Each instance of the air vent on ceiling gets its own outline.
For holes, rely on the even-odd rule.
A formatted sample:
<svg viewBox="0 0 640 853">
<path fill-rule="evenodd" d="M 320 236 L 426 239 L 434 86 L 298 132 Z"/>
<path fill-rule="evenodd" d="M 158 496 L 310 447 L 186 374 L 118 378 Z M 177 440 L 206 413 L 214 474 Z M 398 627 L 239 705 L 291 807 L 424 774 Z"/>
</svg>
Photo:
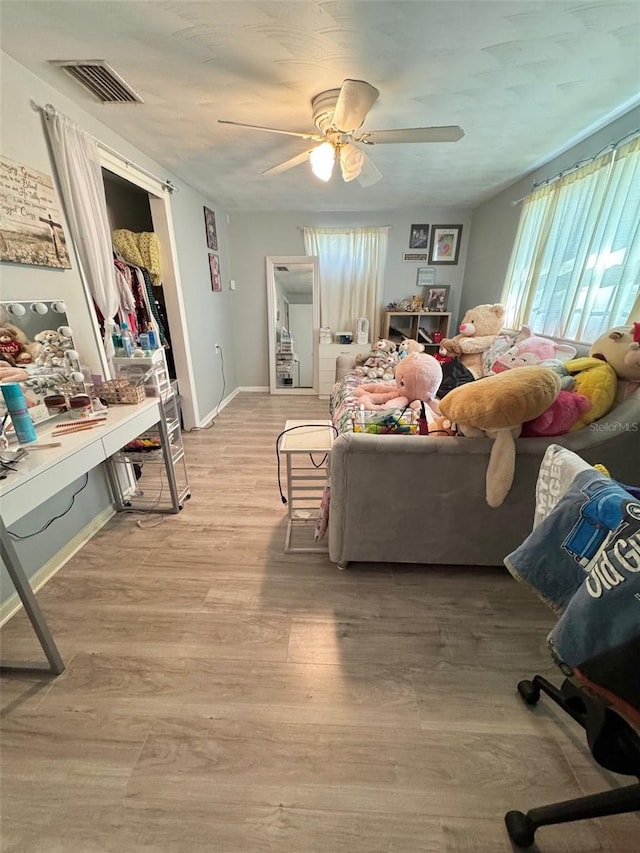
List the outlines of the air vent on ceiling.
<svg viewBox="0 0 640 853">
<path fill-rule="evenodd" d="M 143 99 L 103 60 L 63 60 L 51 62 L 60 67 L 88 90 L 103 103 L 144 103 Z"/>
</svg>

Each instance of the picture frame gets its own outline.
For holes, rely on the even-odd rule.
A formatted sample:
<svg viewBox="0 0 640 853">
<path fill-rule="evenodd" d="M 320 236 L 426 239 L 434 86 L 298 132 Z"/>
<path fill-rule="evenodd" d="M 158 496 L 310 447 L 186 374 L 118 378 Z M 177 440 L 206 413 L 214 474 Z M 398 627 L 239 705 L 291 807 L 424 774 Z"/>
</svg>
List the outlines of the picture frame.
<svg viewBox="0 0 640 853">
<path fill-rule="evenodd" d="M 209 262 L 211 285 L 211 290 L 214 292 L 221 292 L 222 288 L 221 283 L 220 267 L 219 262 L 219 257 L 214 254 L 209 254 Z"/>
<path fill-rule="evenodd" d="M 423 252 L 404 252 L 401 259 L 405 262 L 415 262 L 428 263 L 429 259 L 429 256 L 427 251 Z"/>
<path fill-rule="evenodd" d="M 204 205 L 204 215 L 206 234 L 207 244 L 208 248 L 214 251 L 218 251 L 218 242 L 215 218 L 215 212 Z"/>
<path fill-rule="evenodd" d="M 413 224 L 411 227 L 409 242 L 409 248 L 414 249 L 428 249 L 429 224 Z"/>
<path fill-rule="evenodd" d="M 425 308 L 427 312 L 436 313 L 446 313 L 447 311 L 450 289 L 450 285 L 439 285 L 430 287 L 427 291 L 425 302 Z"/>
<path fill-rule="evenodd" d="M 418 267 L 417 274 L 416 287 L 430 287 L 435 285 L 436 271 L 434 267 Z"/>
<path fill-rule="evenodd" d="M 447 264 L 454 265 L 458 264 L 459 255 L 462 230 L 463 226 L 460 224 L 456 225 L 436 225 L 432 226 L 429 252 L 429 264 Z"/>
</svg>

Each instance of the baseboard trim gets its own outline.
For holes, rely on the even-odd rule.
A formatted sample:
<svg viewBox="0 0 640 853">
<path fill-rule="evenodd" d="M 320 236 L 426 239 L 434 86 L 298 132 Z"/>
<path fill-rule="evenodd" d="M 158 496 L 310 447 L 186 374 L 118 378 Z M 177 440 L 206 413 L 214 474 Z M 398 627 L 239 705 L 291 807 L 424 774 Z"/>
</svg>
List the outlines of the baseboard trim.
<svg viewBox="0 0 640 853">
<path fill-rule="evenodd" d="M 70 540 L 39 569 L 30 579 L 32 589 L 35 593 L 46 584 L 90 539 L 115 515 L 115 507 L 111 505 L 104 509 L 87 525 Z M 17 592 L 15 592 L 0 605 L 0 627 L 23 607 Z"/>
<path fill-rule="evenodd" d="M 243 386 L 239 388 L 238 387 L 238 391 L 244 392 L 248 392 L 255 393 L 253 392 L 261 393 L 265 393 L 269 392 L 269 386 Z"/>
<path fill-rule="evenodd" d="M 220 402 L 221 403 L 208 413 L 198 424 L 199 428 L 202 428 L 210 424 L 213 419 L 235 398 L 241 389 L 240 388 L 236 388 Z"/>
</svg>

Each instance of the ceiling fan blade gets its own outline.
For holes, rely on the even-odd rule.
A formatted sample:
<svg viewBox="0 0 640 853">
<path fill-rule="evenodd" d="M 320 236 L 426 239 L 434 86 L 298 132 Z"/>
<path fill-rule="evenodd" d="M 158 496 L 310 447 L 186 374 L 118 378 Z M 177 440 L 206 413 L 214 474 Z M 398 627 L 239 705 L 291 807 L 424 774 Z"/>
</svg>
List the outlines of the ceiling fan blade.
<svg viewBox="0 0 640 853">
<path fill-rule="evenodd" d="M 379 96 L 379 91 L 368 83 L 364 81 L 347 79 L 343 82 L 332 119 L 333 126 L 338 130 L 345 133 L 351 132 L 360 127 L 369 111 Z"/>
<path fill-rule="evenodd" d="M 225 120 L 218 120 L 218 123 L 226 124 L 241 127 L 263 131 L 293 136 L 305 139 L 310 139 L 321 142 L 324 137 L 314 133 L 292 132 L 284 130 L 231 121 Z"/>
<path fill-rule="evenodd" d="M 392 130 L 368 131 L 354 139 L 369 144 L 404 143 L 435 143 L 456 142 L 464 136 L 464 131 L 458 126 L 442 126 L 440 127 L 412 128 Z"/>
<path fill-rule="evenodd" d="M 303 163 L 309 159 L 310 154 L 313 149 L 310 149 L 298 155 L 263 172 L 263 175 L 276 175 L 295 167 Z"/>
<path fill-rule="evenodd" d="M 381 180 L 382 176 L 380 172 L 368 156 L 364 155 L 364 159 L 362 169 L 357 178 L 358 183 L 363 187 L 369 187 Z"/>
</svg>

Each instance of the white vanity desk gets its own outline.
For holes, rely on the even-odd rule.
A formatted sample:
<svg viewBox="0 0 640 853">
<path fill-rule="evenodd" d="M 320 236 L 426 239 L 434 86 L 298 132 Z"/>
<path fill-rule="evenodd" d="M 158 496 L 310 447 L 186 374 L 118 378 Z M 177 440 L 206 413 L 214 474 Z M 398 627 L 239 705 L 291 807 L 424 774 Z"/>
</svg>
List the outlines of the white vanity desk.
<svg viewBox="0 0 640 853">
<path fill-rule="evenodd" d="M 59 675 L 64 669 L 64 664 L 38 605 L 12 541 L 6 530 L 28 513 L 103 462 L 107 460 L 127 443 L 159 422 L 163 416 L 161 404 L 157 398 L 150 398 L 140 404 L 112 406 L 106 412 L 107 420 L 99 426 L 67 435 L 52 436 L 52 428 L 62 420 L 70 424 L 69 420 L 59 417 L 36 429 L 39 443 L 61 442 L 59 447 L 37 449 L 37 444 L 30 449 L 27 456 L 16 464 L 16 471 L 0 481 L 0 528 L 2 557 L 48 660 L 48 665 L 38 664 L 1 663 L 3 669 L 35 669 L 49 671 Z"/>
</svg>

